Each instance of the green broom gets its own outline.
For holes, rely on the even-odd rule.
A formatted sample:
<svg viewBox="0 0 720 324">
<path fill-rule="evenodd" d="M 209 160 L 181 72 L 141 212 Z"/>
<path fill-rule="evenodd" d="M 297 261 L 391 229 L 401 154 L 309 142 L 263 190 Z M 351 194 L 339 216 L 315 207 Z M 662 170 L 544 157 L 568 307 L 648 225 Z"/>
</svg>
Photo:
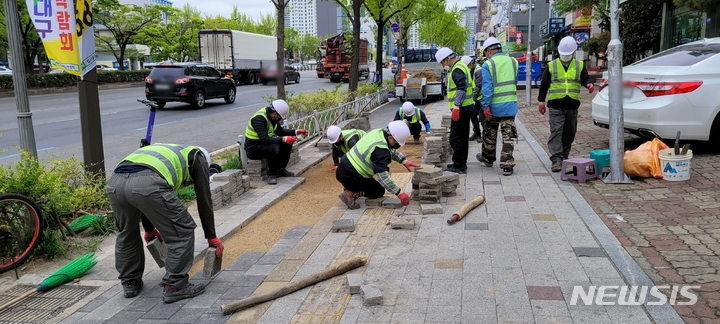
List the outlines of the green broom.
<svg viewBox="0 0 720 324">
<path fill-rule="evenodd" d="M 91 226 L 92 222 L 101 216 L 93 214 L 89 214 L 85 215 L 79 217 L 75 219 L 70 223 L 68 225 L 76 234 L 83 231 Z M 68 230 L 64 229 L 65 236 L 70 234 Z"/>
<path fill-rule="evenodd" d="M 36 292 L 42 292 L 47 291 L 62 284 L 70 282 L 77 278 L 81 277 L 96 265 L 97 261 L 93 252 L 83 255 L 73 260 L 66 265 L 55 272 L 40 283 L 36 288 L 29 291 L 1 306 L 0 307 L 0 311 L 11 306 Z"/>
</svg>

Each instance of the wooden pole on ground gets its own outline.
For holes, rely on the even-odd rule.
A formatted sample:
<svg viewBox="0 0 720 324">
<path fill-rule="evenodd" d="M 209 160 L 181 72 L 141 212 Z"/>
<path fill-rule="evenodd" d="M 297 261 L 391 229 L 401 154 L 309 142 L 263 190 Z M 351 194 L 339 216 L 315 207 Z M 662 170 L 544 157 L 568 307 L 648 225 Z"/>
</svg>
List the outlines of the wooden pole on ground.
<svg viewBox="0 0 720 324">
<path fill-rule="evenodd" d="M 368 259 L 360 255 L 356 257 L 346 260 L 338 264 L 316 273 L 307 276 L 297 281 L 289 283 L 283 287 L 274 290 L 263 294 L 255 295 L 248 297 L 238 301 L 227 304 L 221 306 L 222 313 L 226 315 L 231 314 L 240 310 L 268 301 L 284 296 L 309 286 L 336 276 L 365 265 Z"/>
<path fill-rule="evenodd" d="M 456 222 L 462 219 L 468 213 L 476 207 L 485 202 L 484 196 L 478 196 L 466 204 L 465 204 L 451 216 L 451 218 L 447 220 L 447 223 L 451 225 Z"/>
</svg>

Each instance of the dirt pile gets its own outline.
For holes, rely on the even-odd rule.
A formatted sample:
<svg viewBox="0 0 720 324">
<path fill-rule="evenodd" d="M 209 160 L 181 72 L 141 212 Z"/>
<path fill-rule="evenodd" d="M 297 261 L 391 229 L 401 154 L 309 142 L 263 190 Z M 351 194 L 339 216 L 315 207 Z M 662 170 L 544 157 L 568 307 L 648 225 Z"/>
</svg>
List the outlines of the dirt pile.
<svg viewBox="0 0 720 324">
<path fill-rule="evenodd" d="M 412 82 L 414 83 L 410 83 L 406 86 L 409 88 L 421 88 L 422 86 L 422 84 L 418 82 Z"/>
<path fill-rule="evenodd" d="M 422 72 L 411 76 L 410 78 L 426 78 L 427 80 L 427 82 L 438 82 L 440 81 L 436 74 L 432 72 Z"/>
</svg>

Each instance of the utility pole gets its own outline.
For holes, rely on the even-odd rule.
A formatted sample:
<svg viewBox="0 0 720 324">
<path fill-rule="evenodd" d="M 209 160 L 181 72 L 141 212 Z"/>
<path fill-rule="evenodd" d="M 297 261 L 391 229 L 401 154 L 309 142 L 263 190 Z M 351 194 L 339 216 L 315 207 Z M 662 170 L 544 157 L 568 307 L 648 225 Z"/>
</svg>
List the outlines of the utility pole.
<svg viewBox="0 0 720 324">
<path fill-rule="evenodd" d="M 528 0 L 528 36 L 526 54 L 526 87 L 526 106 L 530 108 L 531 104 L 532 68 L 533 63 L 532 58 L 531 42 L 532 36 L 532 18 L 533 4 L 533 0 Z"/>
<path fill-rule="evenodd" d="M 610 0 L 610 16 L 611 38 L 608 46 L 607 59 L 608 57 L 609 91 L 609 135 L 610 157 L 610 173 L 603 181 L 606 183 L 633 183 L 624 172 L 624 119 L 622 91 L 623 91 L 622 78 L 622 61 L 623 51 L 622 44 L 619 38 L 619 0 Z"/>
<path fill-rule="evenodd" d="M 25 151 L 29 152 L 32 156 L 37 157 L 37 150 L 36 143 L 32 121 L 32 113 L 30 112 L 29 101 L 27 91 L 26 75 L 21 44 L 21 35 L 18 8 L 16 0 L 3 0 L 5 11 L 6 27 L 8 36 L 8 40 L 10 59 L 17 110 L 18 127 L 20 143 L 20 148 Z"/>
</svg>

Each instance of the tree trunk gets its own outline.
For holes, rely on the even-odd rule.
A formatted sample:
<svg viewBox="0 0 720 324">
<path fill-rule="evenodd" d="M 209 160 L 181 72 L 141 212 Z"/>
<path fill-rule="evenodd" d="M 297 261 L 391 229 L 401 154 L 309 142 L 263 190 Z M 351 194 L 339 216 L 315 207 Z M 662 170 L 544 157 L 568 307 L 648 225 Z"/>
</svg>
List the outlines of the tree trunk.
<svg viewBox="0 0 720 324">
<path fill-rule="evenodd" d="M 382 17 L 376 21 L 378 28 L 376 43 L 376 71 L 379 78 L 378 84 L 382 86 L 383 64 L 383 58 L 382 54 L 383 50 L 383 37 L 384 27 L 387 22 L 383 21 Z"/>
<path fill-rule="evenodd" d="M 285 10 L 288 0 L 277 0 L 277 12 L 278 16 L 277 23 L 277 50 L 276 54 L 277 58 L 277 98 L 285 100 L 286 96 L 284 80 L 285 80 L 284 66 L 285 56 L 284 48 L 285 32 L 284 30 L 285 26 Z"/>
<path fill-rule="evenodd" d="M 361 12 L 361 8 L 362 2 L 358 0 L 353 0 L 352 4 L 353 10 L 352 25 L 353 23 L 353 54 L 351 58 L 351 65 L 348 90 L 352 92 L 356 91 L 358 87 L 359 77 L 360 48 L 361 41 L 360 38 Z"/>
</svg>

